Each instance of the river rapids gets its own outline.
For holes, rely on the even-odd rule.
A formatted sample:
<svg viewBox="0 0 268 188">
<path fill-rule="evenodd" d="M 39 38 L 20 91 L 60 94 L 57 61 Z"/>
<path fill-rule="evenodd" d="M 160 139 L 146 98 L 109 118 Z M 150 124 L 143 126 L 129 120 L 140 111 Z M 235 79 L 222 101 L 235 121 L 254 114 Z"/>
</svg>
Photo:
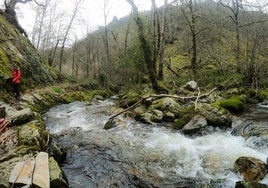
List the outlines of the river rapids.
<svg viewBox="0 0 268 188">
<path fill-rule="evenodd" d="M 266 161 L 268 154 L 267 138 L 252 138 L 246 139 L 239 136 L 232 136 L 231 129 L 227 131 L 215 130 L 209 134 L 202 136 L 189 137 L 182 134 L 177 131 L 171 130 L 163 126 L 154 126 L 142 123 L 119 115 L 119 125 L 109 130 L 104 130 L 103 128 L 109 117 L 107 111 L 115 104 L 110 100 L 106 100 L 87 105 L 83 102 L 75 102 L 54 107 L 44 114 L 47 130 L 54 135 L 54 141 L 63 147 L 67 149 L 67 158 L 62 167 L 71 187 L 77 188 L 114 187 L 200 187 L 230 188 L 235 186 L 235 182 L 240 181 L 244 178 L 233 171 L 233 163 L 241 156 L 248 156 L 257 158 Z M 259 105 L 260 113 L 263 117 L 267 117 L 268 109 Z M 265 178 L 261 183 L 268 184 L 268 178 Z M 258 113 L 252 115 L 251 119 L 256 118 Z M 258 123 L 267 123 L 267 119 Z"/>
</svg>

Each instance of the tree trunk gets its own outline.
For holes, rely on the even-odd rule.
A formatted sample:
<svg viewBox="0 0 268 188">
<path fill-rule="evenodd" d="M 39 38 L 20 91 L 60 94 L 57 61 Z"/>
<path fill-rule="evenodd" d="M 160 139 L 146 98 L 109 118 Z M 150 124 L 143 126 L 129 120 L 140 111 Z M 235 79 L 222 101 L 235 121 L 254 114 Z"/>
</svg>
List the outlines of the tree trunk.
<svg viewBox="0 0 268 188">
<path fill-rule="evenodd" d="M 71 18 L 68 26 L 66 31 L 64 35 L 63 42 L 61 48 L 60 55 L 59 70 L 59 78 L 61 79 L 62 70 L 63 58 L 63 54 L 65 46 L 66 41 L 70 30 L 74 20 L 78 11 L 80 3 L 84 0 L 77 0 L 75 4 L 75 6 L 72 17 Z"/>
<path fill-rule="evenodd" d="M 18 21 L 15 9 L 16 4 L 19 3 L 26 3 L 31 1 L 33 0 L 12 0 L 8 1 L 6 0 L 4 1 L 5 9 L 5 16 L 9 22 L 15 26 L 19 31 L 20 33 L 25 35 L 27 38 L 28 36 L 26 32 L 21 26 Z"/>
<path fill-rule="evenodd" d="M 159 80 L 163 80 L 164 78 L 163 70 L 164 60 L 164 49 L 165 43 L 166 25 L 166 15 L 168 6 L 167 4 L 167 0 L 165 0 L 164 7 L 162 14 L 161 21 L 159 24 L 159 31 L 158 35 L 159 39 L 159 63 L 158 74 L 158 78 Z"/>
<path fill-rule="evenodd" d="M 138 13 L 138 9 L 137 7 L 132 0 L 127 0 L 127 1 L 132 7 L 133 12 L 135 21 L 138 28 L 138 35 L 141 45 L 143 51 L 144 57 L 148 71 L 149 76 L 153 89 L 158 92 L 161 91 L 161 87 L 159 85 L 157 80 L 156 65 L 154 61 L 153 60 L 153 56 L 151 48 L 150 43 L 146 37 L 145 35 L 144 26 L 140 17 Z"/>
</svg>

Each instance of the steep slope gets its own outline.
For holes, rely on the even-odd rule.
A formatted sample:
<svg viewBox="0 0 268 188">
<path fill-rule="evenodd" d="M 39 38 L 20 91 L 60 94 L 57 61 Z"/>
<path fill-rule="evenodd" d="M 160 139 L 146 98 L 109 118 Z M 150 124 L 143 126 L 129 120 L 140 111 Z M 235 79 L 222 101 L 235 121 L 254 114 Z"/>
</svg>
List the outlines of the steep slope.
<svg viewBox="0 0 268 188">
<path fill-rule="evenodd" d="M 0 89 L 0 98 L 4 98 L 2 97 L 5 96 L 6 92 L 10 91 L 10 83 L 11 65 L 14 64 L 18 65 L 20 67 L 22 74 L 22 89 L 43 85 L 50 83 L 55 81 L 55 73 L 50 69 L 48 65 L 28 39 L 19 32 L 18 29 L 7 20 L 3 12 L 0 9 Z"/>
</svg>

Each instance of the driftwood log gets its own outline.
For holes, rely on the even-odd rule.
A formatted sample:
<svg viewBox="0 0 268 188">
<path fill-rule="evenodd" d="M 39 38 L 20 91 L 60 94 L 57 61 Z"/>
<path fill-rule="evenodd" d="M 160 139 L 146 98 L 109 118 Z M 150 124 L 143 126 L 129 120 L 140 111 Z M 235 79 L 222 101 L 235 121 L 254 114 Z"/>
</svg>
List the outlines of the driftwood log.
<svg viewBox="0 0 268 188">
<path fill-rule="evenodd" d="M 147 96 L 143 97 L 138 101 L 134 104 L 122 111 L 116 114 L 109 117 L 109 121 L 122 114 L 132 109 L 136 106 L 149 98 L 155 98 L 157 99 L 165 97 L 173 98 L 177 100 L 182 101 L 196 100 L 195 103 L 196 104 L 198 100 L 199 99 L 204 98 L 208 96 L 216 90 L 218 89 L 215 87 L 210 91 L 204 94 L 200 95 L 200 90 L 197 96 L 180 96 L 176 95 L 162 94 L 151 94 Z"/>
</svg>

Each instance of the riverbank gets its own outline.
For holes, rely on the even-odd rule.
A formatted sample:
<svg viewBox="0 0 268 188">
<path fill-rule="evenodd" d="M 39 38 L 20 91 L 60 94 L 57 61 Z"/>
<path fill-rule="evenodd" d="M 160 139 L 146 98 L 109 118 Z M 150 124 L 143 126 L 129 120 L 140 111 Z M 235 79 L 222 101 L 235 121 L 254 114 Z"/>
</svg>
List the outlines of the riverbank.
<svg viewBox="0 0 268 188">
<path fill-rule="evenodd" d="M 96 96 L 103 97 L 107 97 L 107 93 L 103 91 L 87 91 L 80 87 L 79 86 L 66 84 L 61 86 L 53 86 L 28 92 L 22 95 L 19 101 L 11 100 L 9 103 L 0 101 L 0 106 L 5 107 L 6 115 L 6 120 L 10 121 L 10 125 L 0 136 L 1 141 L 0 154 L 1 152 L 0 161 L 0 187 L 10 187 L 8 181 L 10 174 L 16 163 L 30 159 L 33 159 L 39 152 L 43 151 L 49 154 L 49 161 L 51 187 L 67 187 L 68 185 L 67 181 L 61 169 L 59 164 L 62 163 L 65 157 L 65 153 L 63 149 L 55 143 L 51 142 L 51 136 L 47 131 L 43 120 L 41 117 L 41 113 L 53 106 L 60 104 L 64 104 L 79 100 L 89 101 Z"/>
</svg>

